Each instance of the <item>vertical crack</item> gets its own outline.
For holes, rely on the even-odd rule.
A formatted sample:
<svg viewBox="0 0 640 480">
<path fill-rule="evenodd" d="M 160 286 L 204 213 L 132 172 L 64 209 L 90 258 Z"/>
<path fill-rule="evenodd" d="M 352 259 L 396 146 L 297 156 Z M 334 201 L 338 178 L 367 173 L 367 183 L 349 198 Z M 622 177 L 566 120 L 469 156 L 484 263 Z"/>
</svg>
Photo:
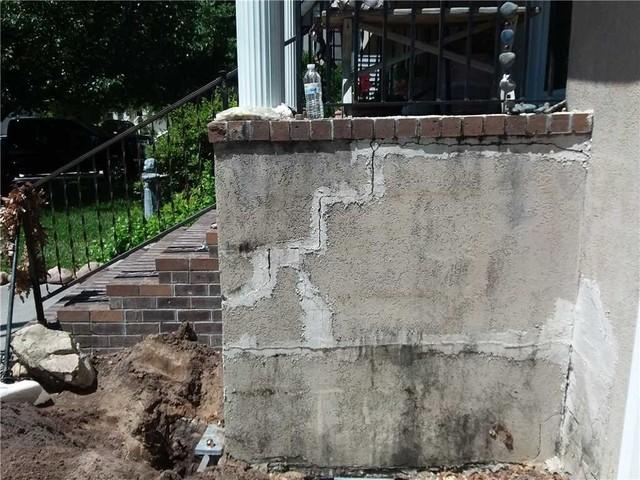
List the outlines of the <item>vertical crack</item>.
<svg viewBox="0 0 640 480">
<path fill-rule="evenodd" d="M 567 440 L 564 436 L 564 434 L 566 427 L 568 408 L 568 402 L 570 383 L 571 379 L 573 356 L 572 358 L 573 350 L 573 334 L 571 338 L 571 343 L 569 346 L 569 357 L 565 379 L 564 391 L 561 408 L 560 431 L 560 438 L 561 448 L 564 449 L 564 445 Z M 556 454 L 561 455 L 562 451 L 556 451 Z"/>
<path fill-rule="evenodd" d="M 370 193 L 373 197 L 375 186 L 375 154 L 378 148 L 379 148 L 379 144 L 373 139 L 370 143 L 370 147 L 372 150 L 370 161 L 371 178 L 370 179 L 371 184 Z"/>
<path fill-rule="evenodd" d="M 316 248 L 320 249 L 322 241 L 321 242 L 322 234 L 322 196 L 319 196 L 318 201 L 318 247 Z"/>
<path fill-rule="evenodd" d="M 271 279 L 271 248 L 267 249 L 267 257 L 268 275 L 270 281 Z"/>
</svg>

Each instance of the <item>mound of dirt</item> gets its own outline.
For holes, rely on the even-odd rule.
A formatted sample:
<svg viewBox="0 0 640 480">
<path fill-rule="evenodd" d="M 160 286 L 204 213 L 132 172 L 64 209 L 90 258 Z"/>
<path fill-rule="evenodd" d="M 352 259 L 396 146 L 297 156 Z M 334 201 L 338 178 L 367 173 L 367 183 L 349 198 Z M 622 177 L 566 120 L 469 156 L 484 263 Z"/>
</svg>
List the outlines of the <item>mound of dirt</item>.
<svg viewBox="0 0 640 480">
<path fill-rule="evenodd" d="M 0 471 L 2 478 L 23 479 L 39 478 L 57 480 L 76 478 L 91 479 L 156 479 L 163 470 L 170 470 L 178 478 L 190 475 L 198 463 L 192 449 L 209 423 L 222 422 L 222 363 L 218 352 L 195 342 L 193 333 L 187 325 L 175 334 L 150 336 L 135 346 L 115 354 L 95 357 L 94 364 L 98 373 L 98 387 L 94 393 L 82 396 L 67 392 L 54 397 L 54 404 L 43 409 L 28 405 L 3 405 L 1 423 L 2 463 Z"/>
</svg>

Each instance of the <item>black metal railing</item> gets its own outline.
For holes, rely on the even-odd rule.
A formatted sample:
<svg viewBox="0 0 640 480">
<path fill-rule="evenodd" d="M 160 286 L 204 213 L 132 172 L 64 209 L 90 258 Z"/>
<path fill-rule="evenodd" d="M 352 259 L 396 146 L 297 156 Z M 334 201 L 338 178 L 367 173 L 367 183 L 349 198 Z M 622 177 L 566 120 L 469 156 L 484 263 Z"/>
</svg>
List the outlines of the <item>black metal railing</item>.
<svg viewBox="0 0 640 480">
<path fill-rule="evenodd" d="M 32 190 L 42 197 L 42 207 L 36 212 L 26 212 L 21 216 L 22 234 L 16 235 L 14 252 L 19 249 L 18 240 L 22 239 L 29 257 L 31 289 L 35 303 L 38 321 L 45 323 L 42 301 L 172 230 L 192 220 L 215 205 L 213 147 L 208 141 L 206 123 L 212 119 L 217 111 L 228 108 L 237 98 L 236 89 L 237 69 L 220 77 L 50 173 L 41 176 L 19 175 L 13 183 L 31 184 Z M 45 240 L 34 237 L 34 217 L 47 235 Z M 15 291 L 16 265 L 14 261 L 10 299 Z"/>
<path fill-rule="evenodd" d="M 553 87 L 554 70 L 547 67 L 555 46 L 547 42 L 549 29 L 548 6 L 544 2 L 518 1 L 510 19 L 500 14 L 504 1 L 380 1 L 350 0 L 349 2 L 323 1 L 305 20 L 305 31 L 311 32 L 309 44 L 313 61 L 322 66 L 325 100 L 333 107 L 343 107 L 348 115 L 494 113 L 504 109 L 499 86 L 504 72 L 498 58 L 505 49 L 500 34 L 507 26 L 515 32 L 509 50 L 517 53 L 518 59 L 510 73 L 516 85 L 514 103 L 553 103 L 562 100 L 564 92 Z M 532 45 L 544 55 L 532 55 Z M 536 64 L 531 66 L 530 57 L 535 57 Z"/>
</svg>

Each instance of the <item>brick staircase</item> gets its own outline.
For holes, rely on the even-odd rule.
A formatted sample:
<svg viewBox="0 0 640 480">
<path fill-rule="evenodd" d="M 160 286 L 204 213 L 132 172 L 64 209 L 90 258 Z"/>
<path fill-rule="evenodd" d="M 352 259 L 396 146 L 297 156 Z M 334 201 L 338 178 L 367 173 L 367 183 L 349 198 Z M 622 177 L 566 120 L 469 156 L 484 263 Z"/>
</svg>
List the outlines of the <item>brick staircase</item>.
<svg viewBox="0 0 640 480">
<path fill-rule="evenodd" d="M 200 342 L 218 348 L 222 342 L 221 303 L 217 251 L 217 230 L 211 226 L 215 224 L 215 210 L 206 213 L 190 226 L 173 231 L 154 244 L 136 252 L 69 289 L 68 294 L 47 310 L 48 320 L 58 319 L 64 330 L 72 332 L 82 348 L 91 351 L 110 351 L 134 344 L 141 340 L 145 335 L 176 330 L 184 322 L 191 322 Z"/>
</svg>

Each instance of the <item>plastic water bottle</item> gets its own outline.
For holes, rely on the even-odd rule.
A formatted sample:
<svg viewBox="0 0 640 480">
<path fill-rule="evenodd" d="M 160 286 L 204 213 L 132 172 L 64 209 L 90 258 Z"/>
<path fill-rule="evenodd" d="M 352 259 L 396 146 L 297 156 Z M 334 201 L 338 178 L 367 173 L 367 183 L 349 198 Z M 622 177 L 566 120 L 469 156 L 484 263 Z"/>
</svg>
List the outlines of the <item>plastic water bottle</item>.
<svg viewBox="0 0 640 480">
<path fill-rule="evenodd" d="M 323 118 L 324 114 L 323 110 L 321 77 L 320 76 L 315 69 L 315 64 L 307 64 L 307 71 L 304 76 L 304 88 L 307 116 L 310 119 L 314 119 Z"/>
</svg>

